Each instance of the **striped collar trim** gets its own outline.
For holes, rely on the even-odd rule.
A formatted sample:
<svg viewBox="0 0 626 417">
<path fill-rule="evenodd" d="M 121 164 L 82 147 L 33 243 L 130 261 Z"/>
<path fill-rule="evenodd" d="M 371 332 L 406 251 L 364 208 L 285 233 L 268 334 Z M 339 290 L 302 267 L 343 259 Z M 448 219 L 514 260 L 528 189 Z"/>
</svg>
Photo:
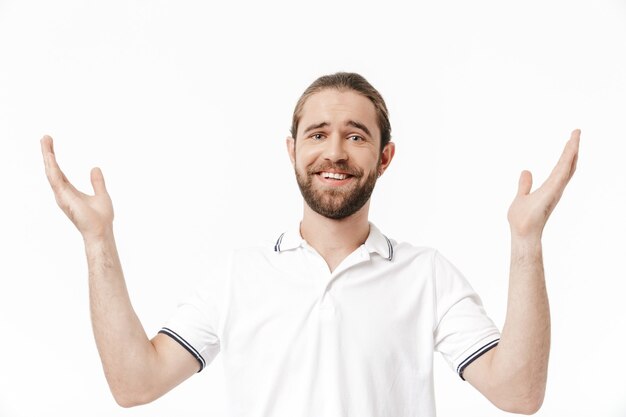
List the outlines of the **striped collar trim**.
<svg viewBox="0 0 626 417">
<path fill-rule="evenodd" d="M 298 248 L 306 241 L 301 237 L 298 223 L 297 227 L 290 229 L 279 236 L 274 246 L 274 251 L 279 252 L 291 250 Z"/>
<path fill-rule="evenodd" d="M 394 245 L 392 241 L 383 234 L 380 231 L 374 224 L 370 223 L 370 232 L 368 237 L 364 244 L 365 249 L 370 253 L 376 253 L 390 261 L 393 261 L 394 251 Z M 298 226 L 283 233 L 278 237 L 274 245 L 274 251 L 278 253 L 295 249 L 301 247 L 306 241 L 301 237 L 298 223 Z"/>
</svg>

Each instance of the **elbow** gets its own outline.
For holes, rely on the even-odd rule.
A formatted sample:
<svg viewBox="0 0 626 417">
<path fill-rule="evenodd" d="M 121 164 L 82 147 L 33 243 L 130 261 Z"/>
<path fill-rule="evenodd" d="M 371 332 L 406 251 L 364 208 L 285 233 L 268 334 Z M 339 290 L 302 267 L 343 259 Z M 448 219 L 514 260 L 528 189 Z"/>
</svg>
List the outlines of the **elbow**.
<svg viewBox="0 0 626 417">
<path fill-rule="evenodd" d="M 497 407 L 504 411 L 511 413 L 527 415 L 532 415 L 538 412 L 543 404 L 544 394 L 542 393 L 535 394 L 526 396 L 500 404 L 496 404 Z"/>
<path fill-rule="evenodd" d="M 534 396 L 527 400 L 521 410 L 519 414 L 532 415 L 538 412 L 541 408 L 543 403 L 544 397 L 544 393 L 542 393 Z"/>
<path fill-rule="evenodd" d="M 132 400 L 132 399 L 125 396 L 120 396 L 114 395 L 115 402 L 121 407 L 124 408 L 131 408 L 141 404 L 137 402 Z"/>
<path fill-rule="evenodd" d="M 527 403 L 525 404 L 518 404 L 512 407 L 500 407 L 501 410 L 511 413 L 517 414 L 528 415 L 532 415 L 538 412 L 541 407 L 541 404 L 533 403 Z"/>
<path fill-rule="evenodd" d="M 113 394 L 115 401 L 120 407 L 125 408 L 130 408 L 146 404 L 152 401 L 152 399 L 144 399 L 140 397 L 136 396 Z"/>
<path fill-rule="evenodd" d="M 130 408 L 149 403 L 157 398 L 151 395 L 145 390 L 137 390 L 129 389 L 126 387 L 118 387 L 110 386 L 110 389 L 115 401 L 120 407 L 125 408 Z"/>
<path fill-rule="evenodd" d="M 527 369 L 521 369 L 506 373 L 509 378 L 495 378 L 490 383 L 490 392 L 494 395 L 489 397 L 496 406 L 502 410 L 511 413 L 527 415 L 532 415 L 538 412 L 541 408 L 543 404 L 545 396 L 547 379 L 545 374 L 530 373 Z"/>
<path fill-rule="evenodd" d="M 117 393 L 112 391 L 113 396 L 115 401 L 120 407 L 125 408 L 130 408 L 141 405 L 146 403 L 141 401 L 136 397 L 132 396 L 125 393 Z"/>
</svg>

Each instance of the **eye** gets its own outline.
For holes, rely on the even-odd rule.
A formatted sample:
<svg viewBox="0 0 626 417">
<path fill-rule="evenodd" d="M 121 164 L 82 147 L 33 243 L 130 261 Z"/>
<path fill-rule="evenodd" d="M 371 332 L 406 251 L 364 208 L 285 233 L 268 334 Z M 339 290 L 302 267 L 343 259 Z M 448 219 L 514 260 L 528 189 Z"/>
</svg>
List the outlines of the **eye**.
<svg viewBox="0 0 626 417">
<path fill-rule="evenodd" d="M 319 133 L 318 133 L 311 135 L 311 138 L 315 140 L 319 140 L 323 139 L 323 134 Z"/>
<path fill-rule="evenodd" d="M 362 142 L 364 140 L 363 137 L 362 137 L 358 135 L 352 135 L 348 137 L 349 140 L 355 142 Z"/>
</svg>

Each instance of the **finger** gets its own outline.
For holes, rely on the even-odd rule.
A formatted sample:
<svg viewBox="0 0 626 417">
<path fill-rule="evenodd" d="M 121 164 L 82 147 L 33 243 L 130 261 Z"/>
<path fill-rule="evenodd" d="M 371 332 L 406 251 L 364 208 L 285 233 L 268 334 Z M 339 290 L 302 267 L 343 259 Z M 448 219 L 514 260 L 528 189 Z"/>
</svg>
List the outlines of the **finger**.
<svg viewBox="0 0 626 417">
<path fill-rule="evenodd" d="M 47 169 L 47 159 L 48 153 L 53 153 L 52 146 L 52 139 L 49 135 L 44 135 L 40 141 L 41 147 L 42 156 L 44 160 L 44 164 L 45 164 Z"/>
<path fill-rule="evenodd" d="M 517 196 L 524 196 L 529 194 L 532 187 L 532 175 L 530 171 L 524 170 L 521 174 L 519 180 L 518 185 L 518 189 Z"/>
<path fill-rule="evenodd" d="M 579 154 L 576 154 L 573 161 L 570 169 L 570 173 L 568 178 L 568 182 L 570 181 L 573 176 L 575 172 L 577 167 L 578 155 Z"/>
<path fill-rule="evenodd" d="M 570 172 L 568 179 L 568 181 L 571 179 L 575 172 L 576 171 L 579 151 L 580 136 L 581 132 L 580 129 L 577 129 L 572 132 L 571 140 L 575 141 L 575 155 L 571 165 Z"/>
<path fill-rule="evenodd" d="M 41 147 L 44 160 L 46 175 L 50 184 L 54 191 L 60 190 L 63 186 L 68 186 L 73 189 L 73 187 L 69 182 L 57 163 L 54 151 L 52 138 L 46 134 L 41 140 Z"/>
<path fill-rule="evenodd" d="M 96 195 L 108 194 L 107 192 L 103 175 L 101 169 L 96 167 L 91 170 L 91 176 L 90 174 L 92 186 Z"/>
<path fill-rule="evenodd" d="M 45 166 L 46 174 L 51 185 L 62 181 L 63 177 L 55 158 L 53 146 L 53 141 L 51 137 L 46 134 L 41 140 L 41 148 Z"/>
<path fill-rule="evenodd" d="M 569 177 L 570 172 L 572 168 L 573 162 L 576 158 L 578 154 L 581 130 L 577 129 L 572 132 L 570 138 L 566 144 L 563 151 L 558 163 L 557 162 L 557 167 L 561 168 L 562 174 L 568 174 L 564 177 Z"/>
<path fill-rule="evenodd" d="M 576 165 L 579 147 L 580 135 L 580 130 L 578 129 L 572 131 L 570 138 L 566 144 L 560 157 L 556 165 L 553 169 L 550 175 L 546 180 L 544 184 L 550 184 L 554 187 L 561 189 L 565 187 L 573 175 Z"/>
</svg>

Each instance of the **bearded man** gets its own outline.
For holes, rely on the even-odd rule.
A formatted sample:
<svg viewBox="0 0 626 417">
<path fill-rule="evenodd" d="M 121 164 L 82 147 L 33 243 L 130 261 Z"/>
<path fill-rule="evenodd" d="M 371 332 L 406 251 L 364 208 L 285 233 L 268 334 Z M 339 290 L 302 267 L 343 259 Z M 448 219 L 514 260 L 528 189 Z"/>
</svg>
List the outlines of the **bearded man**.
<svg viewBox="0 0 626 417">
<path fill-rule="evenodd" d="M 435 250 L 389 239 L 368 218 L 370 198 L 378 178 L 390 167 L 395 151 L 387 109 L 382 96 L 362 76 L 352 73 L 337 73 L 319 78 L 306 90 L 296 105 L 287 148 L 304 201 L 302 221 L 277 237 L 272 246 L 237 250 L 215 270 L 193 297 L 185 301 L 157 335 L 149 340 L 131 305 L 113 235 L 113 208 L 100 169 L 94 168 L 90 174 L 95 196 L 80 193 L 70 184 L 57 165 L 50 136 L 41 139 L 46 172 L 58 203 L 83 235 L 88 261 L 92 325 L 107 380 L 116 401 L 126 407 L 150 402 L 206 367 L 220 351 L 223 356 L 230 416 L 288 416 L 435 417 L 433 382 L 433 352 L 439 351 L 454 370 L 502 410 L 529 414 L 538 410 L 544 399 L 550 341 L 550 319 L 542 262 L 541 236 L 544 226 L 576 168 L 580 131 L 574 130 L 555 169 L 541 187 L 531 193 L 531 173 L 522 171 L 516 196 L 507 214 L 511 230 L 511 264 L 506 322 L 501 333 L 487 316 L 476 293 L 456 268 Z"/>
</svg>

